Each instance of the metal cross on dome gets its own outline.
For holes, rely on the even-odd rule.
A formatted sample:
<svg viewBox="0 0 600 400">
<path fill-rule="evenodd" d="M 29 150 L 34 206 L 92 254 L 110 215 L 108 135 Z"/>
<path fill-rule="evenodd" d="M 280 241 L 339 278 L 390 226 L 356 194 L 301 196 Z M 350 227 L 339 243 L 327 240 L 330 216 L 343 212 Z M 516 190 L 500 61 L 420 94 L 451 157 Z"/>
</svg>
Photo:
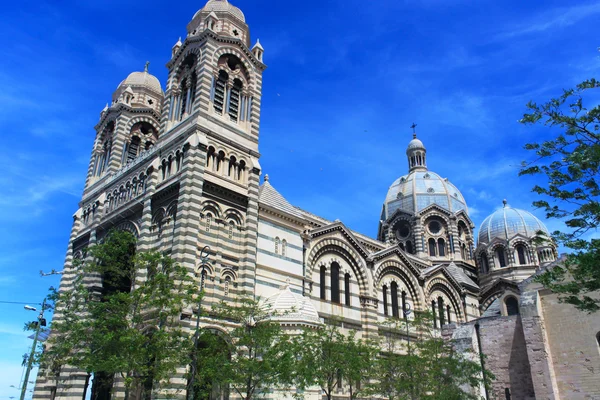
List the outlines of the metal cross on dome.
<svg viewBox="0 0 600 400">
<path fill-rule="evenodd" d="M 412 127 L 413 133 L 416 133 L 416 130 L 417 124 L 415 124 L 414 121 L 410 127 L 411 129 Z"/>
</svg>

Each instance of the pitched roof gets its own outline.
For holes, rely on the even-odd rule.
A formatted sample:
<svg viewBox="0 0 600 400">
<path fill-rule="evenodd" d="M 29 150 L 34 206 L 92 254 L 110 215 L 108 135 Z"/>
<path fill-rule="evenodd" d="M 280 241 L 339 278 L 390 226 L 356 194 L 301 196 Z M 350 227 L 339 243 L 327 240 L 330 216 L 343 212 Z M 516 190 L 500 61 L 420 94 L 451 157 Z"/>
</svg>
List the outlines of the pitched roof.
<svg viewBox="0 0 600 400">
<path fill-rule="evenodd" d="M 302 217 L 302 215 L 297 208 L 293 206 L 276 190 L 273 187 L 266 179 L 259 188 L 259 203 L 284 212 L 291 215 L 298 217 Z"/>
<path fill-rule="evenodd" d="M 479 289 L 479 286 L 468 276 L 466 274 L 463 269 L 459 267 L 452 261 L 448 266 L 445 267 L 448 272 L 456 281 L 462 285 L 464 284 Z"/>
<path fill-rule="evenodd" d="M 427 276 L 437 270 L 442 269 L 446 270 L 449 275 L 459 284 L 462 286 L 465 285 L 477 289 L 480 287 L 468 276 L 466 274 L 462 268 L 458 267 L 453 261 L 449 264 L 440 264 L 434 265 L 425 269 L 421 271 L 422 276 Z"/>
</svg>

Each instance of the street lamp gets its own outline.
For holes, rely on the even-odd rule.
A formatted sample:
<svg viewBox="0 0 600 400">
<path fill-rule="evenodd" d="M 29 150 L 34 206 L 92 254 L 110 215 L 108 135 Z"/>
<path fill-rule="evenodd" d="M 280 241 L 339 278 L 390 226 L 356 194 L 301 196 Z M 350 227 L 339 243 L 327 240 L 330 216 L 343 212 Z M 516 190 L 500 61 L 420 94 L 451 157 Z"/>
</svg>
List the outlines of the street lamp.
<svg viewBox="0 0 600 400">
<path fill-rule="evenodd" d="M 408 351 L 409 361 L 412 362 L 412 357 L 410 343 L 409 325 L 408 318 L 412 311 L 411 308 L 410 303 L 405 303 L 403 312 L 405 320 L 406 326 L 406 333 L 407 337 Z M 415 399 L 414 394 L 414 390 L 412 380 L 413 373 L 412 371 L 412 367 L 410 368 L 411 386 L 411 399 L 413 400 Z"/>
<path fill-rule="evenodd" d="M 207 245 L 202 248 L 200 255 L 200 260 L 201 264 L 199 268 L 200 269 L 201 285 L 201 291 L 200 295 L 198 299 L 198 306 L 196 323 L 194 339 L 194 348 L 192 354 L 191 377 L 190 376 L 188 395 L 188 400 L 194 400 L 194 389 L 195 379 L 197 371 L 197 352 L 199 336 L 200 322 L 200 313 L 202 297 L 204 290 L 205 281 L 203 282 L 204 277 L 204 273 L 206 269 L 210 250 L 210 246 Z"/>
<path fill-rule="evenodd" d="M 41 309 L 39 314 L 35 333 L 34 338 L 29 357 L 27 361 L 27 366 L 21 391 L 20 400 L 24 400 L 26 394 L 29 377 L 33 362 L 36 347 L 41 327 L 46 325 L 46 321 L 44 318 L 44 312 L 46 308 L 46 298 L 41 305 Z M 23 308 L 30 311 L 37 311 L 37 308 L 27 305 Z"/>
</svg>

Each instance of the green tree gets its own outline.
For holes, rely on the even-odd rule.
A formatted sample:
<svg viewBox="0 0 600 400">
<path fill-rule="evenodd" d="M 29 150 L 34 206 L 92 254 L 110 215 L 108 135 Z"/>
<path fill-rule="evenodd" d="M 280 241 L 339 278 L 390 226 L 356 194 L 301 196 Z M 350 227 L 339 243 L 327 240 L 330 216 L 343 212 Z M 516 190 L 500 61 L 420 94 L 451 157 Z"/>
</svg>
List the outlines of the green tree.
<svg viewBox="0 0 600 400">
<path fill-rule="evenodd" d="M 222 352 L 223 341 L 212 339 L 201 341 L 203 348 L 200 349 L 197 381 L 199 390 L 212 390 L 207 388 L 216 386 L 223 389 L 230 388 L 245 400 L 255 399 L 267 393 L 270 389 L 288 386 L 291 382 L 295 358 L 289 337 L 281 328 L 280 323 L 269 321 L 273 311 L 264 306 L 259 299 L 243 298 L 234 304 L 221 303 L 214 307 L 211 313 L 213 317 L 232 323 L 233 327 L 228 331 L 228 352 Z M 211 336 L 205 333 L 202 338 L 206 339 Z"/>
<path fill-rule="evenodd" d="M 341 350 L 343 354 L 340 370 L 343 381 L 346 383 L 349 390 L 350 399 L 355 399 L 361 395 L 367 393 L 368 384 L 373 376 L 373 368 L 379 353 L 379 348 L 372 341 L 363 339 L 356 337 L 356 331 L 352 330 L 340 340 Z"/>
<path fill-rule="evenodd" d="M 541 105 L 531 102 L 527 104 L 528 111 L 519 122 L 528 125 L 542 124 L 552 128 L 552 138 L 543 141 L 526 144 L 525 148 L 535 153 L 535 159 L 524 163 L 519 175 L 544 175 L 547 183 L 534 186 L 533 191 L 542 197 L 532 204 L 545 210 L 547 217 L 564 220 L 568 232 L 555 231 L 552 235 L 558 242 L 573 250 L 562 263 L 535 278 L 546 287 L 559 294 L 561 301 L 574 305 L 577 309 L 588 312 L 594 312 L 600 310 L 600 298 L 589 295 L 600 291 L 600 240 L 587 238 L 585 234 L 591 231 L 596 231 L 600 223 L 600 188 L 597 181 L 600 164 L 600 106 L 596 105 L 590 108 L 584 106 L 584 97 L 597 96 L 600 83 L 593 78 L 579 84 L 574 89 L 564 90 L 562 95 Z"/>
<path fill-rule="evenodd" d="M 431 316 L 427 313 L 416 313 L 414 320 L 389 320 L 381 326 L 381 332 L 385 332 L 382 342 L 382 349 L 384 353 L 378 360 L 375 370 L 377 379 L 372 382 L 369 392 L 387 397 L 391 400 L 410 399 L 448 400 L 479 399 L 479 395 L 473 394 L 484 381 L 484 375 L 486 382 L 493 377 L 488 373 L 483 374 L 480 363 L 468 359 L 468 354 L 461 354 L 455 351 L 452 341 L 444 340 L 433 327 Z M 410 333 L 417 338 L 409 343 L 406 339 L 407 325 Z"/>
<path fill-rule="evenodd" d="M 295 338 L 295 344 L 297 361 L 295 368 L 297 388 L 304 389 L 314 385 L 319 387 L 327 397 L 330 400 L 334 392 L 344 381 L 350 389 L 351 398 L 355 398 L 364 391 L 365 385 L 369 381 L 377 352 L 377 348 L 371 342 L 359 339 L 355 336 L 356 332 L 352 331 L 345 335 L 339 330 L 337 320 L 334 323 L 319 329 L 307 329 Z"/>
<path fill-rule="evenodd" d="M 102 243 L 89 248 L 84 260 L 76 263 L 77 272 L 70 290 L 53 291 L 50 296 L 56 305 L 56 317 L 51 326 L 52 333 L 47 342 L 46 349 L 38 356 L 41 366 L 57 377 L 63 365 L 71 365 L 94 375 L 95 397 L 100 389 L 110 391 L 116 373 L 122 377 L 125 387 L 125 398 L 149 398 L 151 391 L 167 386 L 177 366 L 188 364 L 192 341 L 179 321 L 180 313 L 185 306 L 196 302 L 199 294 L 196 283 L 185 268 L 178 266 L 167 256 L 154 252 L 135 254 L 135 238 L 127 232 L 113 230 L 107 234 Z"/>
</svg>

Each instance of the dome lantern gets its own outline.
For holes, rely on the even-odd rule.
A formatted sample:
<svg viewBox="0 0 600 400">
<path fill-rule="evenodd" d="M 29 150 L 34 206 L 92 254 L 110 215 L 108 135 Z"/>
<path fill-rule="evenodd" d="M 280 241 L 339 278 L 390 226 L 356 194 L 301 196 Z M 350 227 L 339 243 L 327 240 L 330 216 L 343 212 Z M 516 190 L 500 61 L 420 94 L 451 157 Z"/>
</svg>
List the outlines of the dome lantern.
<svg viewBox="0 0 600 400">
<path fill-rule="evenodd" d="M 415 129 L 417 125 L 414 123 L 410 126 L 413 130 L 413 139 L 409 143 L 407 148 L 406 153 L 408 159 L 409 173 L 416 170 L 427 171 L 426 160 L 426 149 L 424 145 L 421 140 L 417 139 L 417 135 Z"/>
</svg>

